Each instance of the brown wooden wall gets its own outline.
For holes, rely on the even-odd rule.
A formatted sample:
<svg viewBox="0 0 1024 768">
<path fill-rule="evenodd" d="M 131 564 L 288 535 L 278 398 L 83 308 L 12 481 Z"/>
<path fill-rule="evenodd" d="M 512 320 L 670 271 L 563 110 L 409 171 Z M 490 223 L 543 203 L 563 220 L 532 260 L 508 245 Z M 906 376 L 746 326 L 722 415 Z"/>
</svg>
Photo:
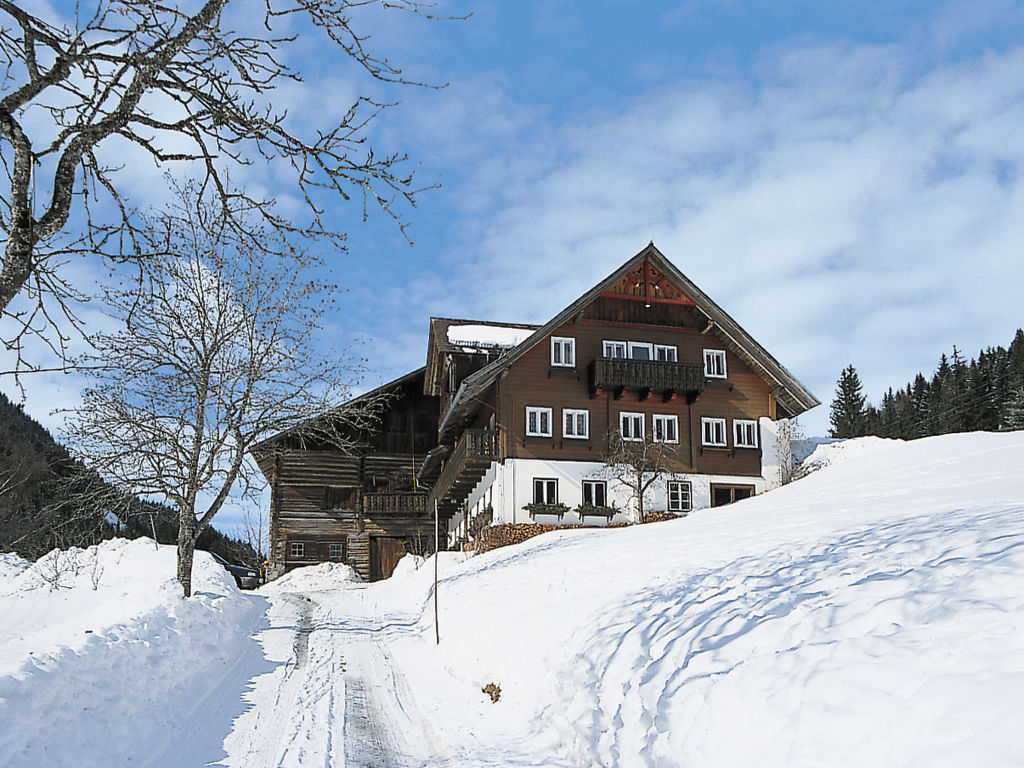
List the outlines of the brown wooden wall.
<svg viewBox="0 0 1024 768">
<path fill-rule="evenodd" d="M 394 543 L 374 543 L 375 538 L 400 540 L 407 551 L 432 548 L 433 524 L 428 515 L 392 511 L 371 516 L 362 513 L 364 495 L 407 493 L 415 488 L 415 475 L 428 450 L 436 444 L 438 397 L 423 395 L 423 376 L 411 376 L 397 386 L 381 417 L 380 429 L 362 441 L 365 447 L 358 456 L 330 448 L 308 448 L 286 437 L 258 457 L 261 468 L 271 481 L 270 570 L 275 577 L 294 567 L 338 559 L 330 557 L 329 544 L 343 544 L 345 560 L 366 580 L 379 570 L 372 561 L 372 552 L 394 553 Z M 305 554 L 300 558 L 290 556 L 290 543 L 303 542 Z"/>
<path fill-rule="evenodd" d="M 582 317 L 551 334 L 576 338 L 576 369 L 553 368 L 550 363 L 550 342 L 546 339 L 524 355 L 497 382 L 486 401 L 498 403 L 500 420 L 508 435 L 506 447 L 509 457 L 554 460 L 603 461 L 609 429 L 617 429 L 619 412 L 636 412 L 645 414 L 645 429 L 650 431 L 652 414 L 677 415 L 681 432 L 675 471 L 760 476 L 760 449 L 733 449 L 732 419 L 756 419 L 770 414 L 769 390 L 766 384 L 712 334 L 702 335 L 689 307 L 654 304 L 660 324 L 635 324 Z M 726 349 L 727 380 L 710 379 L 705 392 L 690 406 L 682 396 L 666 404 L 659 393 L 644 401 L 633 391 L 616 400 L 611 392 L 591 398 L 587 367 L 591 361 L 602 356 L 604 340 L 649 342 L 677 346 L 678 362 L 703 365 L 703 349 Z M 561 437 L 561 408 L 589 409 L 590 413 L 590 437 L 587 441 Z M 726 418 L 729 449 L 713 449 L 701 447 L 701 421 L 702 416 Z M 526 437 L 526 406 L 552 407 L 553 438 Z M 638 316 L 645 308 L 643 303 L 602 299 L 601 315 L 614 315 L 614 304 L 622 304 L 622 316 Z M 489 408 L 483 407 L 478 416 L 479 427 L 489 416 Z M 673 328 L 662 324 L 673 319 L 681 325 Z"/>
</svg>

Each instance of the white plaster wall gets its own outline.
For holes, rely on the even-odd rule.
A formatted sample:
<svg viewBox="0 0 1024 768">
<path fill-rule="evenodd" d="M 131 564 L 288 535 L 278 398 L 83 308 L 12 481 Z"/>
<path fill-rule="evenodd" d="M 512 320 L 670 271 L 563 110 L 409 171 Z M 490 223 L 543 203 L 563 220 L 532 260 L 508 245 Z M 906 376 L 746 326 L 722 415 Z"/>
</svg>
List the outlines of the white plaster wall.
<svg viewBox="0 0 1024 768">
<path fill-rule="evenodd" d="M 587 479 L 607 480 L 608 501 L 623 512 L 609 521 L 599 517 L 587 517 L 585 523 L 592 525 L 602 525 L 608 522 L 635 522 L 637 518 L 636 502 L 631 489 L 610 476 L 602 462 L 573 462 L 526 459 L 510 459 L 491 468 L 469 498 L 471 509 L 489 499 L 494 511 L 493 524 L 532 522 L 574 524 L 583 522 L 571 510 L 582 503 L 582 480 Z M 717 483 L 755 485 L 755 493 L 762 493 L 767 487 L 764 478 L 744 476 L 691 474 L 682 473 L 660 477 L 648 490 L 645 496 L 645 510 L 667 510 L 667 480 L 685 480 L 691 483 L 692 509 L 711 507 L 711 484 Z M 538 515 L 535 519 L 522 507 L 533 501 L 533 482 L 534 478 L 552 478 L 558 480 L 558 500 L 571 509 L 560 520 L 555 516 Z"/>
</svg>

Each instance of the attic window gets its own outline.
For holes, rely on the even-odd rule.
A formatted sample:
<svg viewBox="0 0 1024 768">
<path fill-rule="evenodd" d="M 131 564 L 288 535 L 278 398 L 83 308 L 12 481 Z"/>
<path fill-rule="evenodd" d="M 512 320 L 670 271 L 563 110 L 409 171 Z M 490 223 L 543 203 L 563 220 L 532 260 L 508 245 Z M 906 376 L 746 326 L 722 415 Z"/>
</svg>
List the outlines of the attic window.
<svg viewBox="0 0 1024 768">
<path fill-rule="evenodd" d="M 570 337 L 551 337 L 551 365 L 562 367 L 575 367 L 575 339 Z"/>
<path fill-rule="evenodd" d="M 726 355 L 724 350 L 703 349 L 704 369 L 705 376 L 709 378 L 726 378 Z"/>
</svg>

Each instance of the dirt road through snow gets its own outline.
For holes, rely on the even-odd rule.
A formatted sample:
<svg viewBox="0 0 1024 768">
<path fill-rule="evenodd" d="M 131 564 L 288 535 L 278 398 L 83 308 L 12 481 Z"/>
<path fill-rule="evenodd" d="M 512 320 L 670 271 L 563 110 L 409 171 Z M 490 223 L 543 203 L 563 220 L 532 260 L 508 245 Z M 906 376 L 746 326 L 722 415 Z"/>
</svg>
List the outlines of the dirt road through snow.
<svg viewBox="0 0 1024 768">
<path fill-rule="evenodd" d="M 309 766 L 371 766 L 375 768 L 403 768 L 415 766 L 446 766 L 451 764 L 445 746 L 417 705 L 414 692 L 387 649 L 388 635 L 402 631 L 402 625 L 382 619 L 370 589 L 347 590 L 343 603 L 329 593 L 283 593 L 270 596 L 269 627 L 258 636 L 268 658 L 279 664 L 272 672 L 253 678 L 246 699 L 251 708 L 240 717 L 225 741 L 226 758 L 219 764 L 235 768 L 305 768 Z"/>
</svg>

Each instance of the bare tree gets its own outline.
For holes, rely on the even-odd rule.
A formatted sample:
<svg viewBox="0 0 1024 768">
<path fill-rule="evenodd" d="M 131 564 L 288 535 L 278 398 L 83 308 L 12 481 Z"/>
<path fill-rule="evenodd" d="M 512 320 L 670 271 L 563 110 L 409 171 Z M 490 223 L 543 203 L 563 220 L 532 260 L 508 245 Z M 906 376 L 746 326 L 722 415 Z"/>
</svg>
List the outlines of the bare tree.
<svg viewBox="0 0 1024 768">
<path fill-rule="evenodd" d="M 605 462 L 605 474 L 621 483 L 631 490 L 637 504 L 638 522 L 645 523 L 645 496 L 650 487 L 660 478 L 671 471 L 670 463 L 677 453 L 677 444 L 661 441 L 649 434 L 637 439 L 624 439 L 619 431 L 613 429 L 608 436 L 609 449 Z"/>
<path fill-rule="evenodd" d="M 288 119 L 276 87 L 302 78 L 287 62 L 287 53 L 312 39 L 320 43 L 319 59 L 350 63 L 373 83 L 411 85 L 399 68 L 367 47 L 368 35 L 359 28 L 367 11 L 407 12 L 429 18 L 433 3 L 422 0 L 266 0 L 262 3 L 203 0 L 191 3 L 160 0 L 95 0 L 63 5 L 74 17 L 54 18 L 14 0 L 0 0 L 0 159 L 7 178 L 0 186 L 0 227 L 7 234 L 0 270 L 0 315 L 14 321 L 3 339 L 23 367 L 22 340 L 33 332 L 63 355 L 68 324 L 75 327 L 74 302 L 83 298 L 82 287 L 67 283 L 59 268 L 70 254 L 107 256 L 115 261 L 139 255 L 140 249 L 124 246 L 138 235 L 121 166 L 103 160 L 134 146 L 158 165 L 186 162 L 223 203 L 224 225 L 236 228 L 236 237 L 254 239 L 253 220 L 282 232 L 298 232 L 343 246 L 343 239 L 321 217 L 331 198 L 361 197 L 364 217 L 369 204 L 394 217 L 404 232 L 403 211 L 416 200 L 411 174 L 400 169 L 404 154 L 377 154 L 366 142 L 367 126 L 392 100 L 360 95 L 336 125 L 317 126 Z M 231 188 L 226 169 L 258 160 L 274 161 L 307 205 L 308 221 L 296 224 L 279 216 L 266 200 Z M 238 7 L 244 30 L 232 29 L 228 12 Z M 237 218 L 238 210 L 257 216 Z M 27 300 L 11 307 L 19 294 Z"/>
<path fill-rule="evenodd" d="M 780 485 L 789 484 L 800 477 L 799 464 L 794 455 L 796 444 L 806 439 L 804 431 L 798 420 L 794 419 L 780 419 L 777 423 L 777 451 L 779 463 L 778 476 Z"/>
<path fill-rule="evenodd" d="M 177 577 L 189 597 L 195 541 L 234 491 L 245 495 L 262 488 L 262 476 L 247 456 L 254 445 L 269 436 L 293 427 L 297 439 L 310 439 L 343 448 L 352 447 L 353 435 L 371 428 L 379 412 L 378 400 L 364 398 L 355 406 L 331 407 L 346 400 L 355 369 L 346 365 L 343 357 L 319 350 L 320 321 L 331 306 L 331 287 L 302 276 L 312 257 L 295 251 L 271 228 L 245 223 L 264 246 L 258 249 L 227 222 L 260 214 L 244 208 L 242 198 L 233 198 L 228 211 L 214 192 L 191 185 L 179 190 L 177 205 L 152 218 L 141 233 L 146 247 L 141 284 L 108 291 L 105 300 L 113 314 L 125 322 L 122 331 L 95 334 L 95 352 L 90 357 L 92 383 L 69 424 L 74 448 L 86 463 L 123 490 L 170 504 L 179 513 Z"/>
</svg>

